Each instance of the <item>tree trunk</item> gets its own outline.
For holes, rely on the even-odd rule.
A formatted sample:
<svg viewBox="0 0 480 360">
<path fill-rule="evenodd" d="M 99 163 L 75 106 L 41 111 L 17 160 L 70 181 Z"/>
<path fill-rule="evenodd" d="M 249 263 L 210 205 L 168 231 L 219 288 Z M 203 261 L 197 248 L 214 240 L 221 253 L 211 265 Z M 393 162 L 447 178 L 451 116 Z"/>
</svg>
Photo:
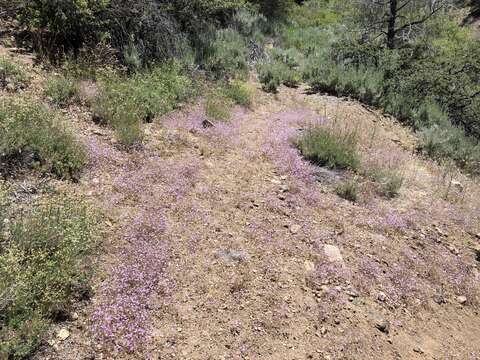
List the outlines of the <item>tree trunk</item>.
<svg viewBox="0 0 480 360">
<path fill-rule="evenodd" d="M 396 34 L 395 27 L 397 19 L 398 14 L 397 13 L 397 0 L 390 0 L 390 12 L 388 20 L 387 37 L 387 46 L 390 50 L 395 48 L 395 38 Z"/>
</svg>

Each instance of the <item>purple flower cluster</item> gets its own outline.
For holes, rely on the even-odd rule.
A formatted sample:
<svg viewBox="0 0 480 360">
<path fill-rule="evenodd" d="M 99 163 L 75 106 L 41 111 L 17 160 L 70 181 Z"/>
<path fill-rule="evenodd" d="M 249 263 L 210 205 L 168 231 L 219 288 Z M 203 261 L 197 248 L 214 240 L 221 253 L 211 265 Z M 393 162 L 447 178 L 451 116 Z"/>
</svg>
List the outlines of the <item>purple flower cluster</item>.
<svg viewBox="0 0 480 360">
<path fill-rule="evenodd" d="M 299 151 L 293 144 L 294 139 L 301 135 L 302 131 L 309 126 L 323 124 L 324 120 L 317 117 L 309 111 L 305 110 L 296 112 L 284 112 L 273 115 L 267 122 L 267 140 L 262 149 L 263 155 L 272 160 L 279 173 L 291 175 L 304 200 L 306 200 L 310 203 L 316 203 L 319 199 L 318 193 L 315 186 L 316 178 L 316 167 L 309 162 L 304 160 Z"/>
<path fill-rule="evenodd" d="M 132 352 L 136 345 L 145 341 L 149 317 L 148 308 L 150 296 L 157 288 L 168 258 L 168 252 L 162 239 L 165 228 L 165 220 L 160 209 L 146 209 L 137 216 L 125 230 L 125 234 L 123 238 L 128 244 L 121 252 L 119 256 L 121 260 L 111 271 L 110 278 L 104 282 L 99 290 L 98 297 L 102 301 L 98 305 L 92 317 L 93 324 L 92 329 L 97 338 L 104 343 L 112 345 L 117 350 L 125 349 Z"/>
<path fill-rule="evenodd" d="M 100 343 L 117 351 L 135 351 L 138 346 L 148 341 L 148 329 L 150 317 L 150 299 L 155 292 L 162 291 L 160 284 L 164 279 L 164 272 L 169 256 L 168 242 L 169 234 L 166 218 L 168 212 L 183 209 L 183 199 L 189 190 L 193 189 L 198 169 L 198 161 L 188 155 L 180 158 L 163 158 L 143 153 L 142 157 L 132 156 L 133 160 L 118 168 L 118 176 L 112 181 L 114 192 L 111 197 L 110 207 L 127 206 L 126 210 L 132 215 L 125 219 L 121 238 L 122 248 L 116 255 L 115 263 L 109 271 L 109 278 L 104 281 L 98 291 L 96 308 L 92 317 L 92 331 Z"/>
</svg>

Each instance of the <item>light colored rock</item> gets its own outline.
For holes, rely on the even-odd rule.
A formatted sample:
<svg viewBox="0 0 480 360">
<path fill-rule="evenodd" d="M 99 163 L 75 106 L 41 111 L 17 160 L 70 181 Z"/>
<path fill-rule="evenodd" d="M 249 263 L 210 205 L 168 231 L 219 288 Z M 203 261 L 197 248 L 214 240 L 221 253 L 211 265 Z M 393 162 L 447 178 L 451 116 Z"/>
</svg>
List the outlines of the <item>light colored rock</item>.
<svg viewBox="0 0 480 360">
<path fill-rule="evenodd" d="M 454 180 L 452 180 L 451 183 L 451 185 L 457 189 L 458 191 L 463 192 L 464 188 L 462 183 L 458 181 Z"/>
<path fill-rule="evenodd" d="M 63 328 L 57 333 L 57 339 L 60 339 L 58 340 L 63 341 L 70 337 L 70 333 L 67 329 Z"/>
<path fill-rule="evenodd" d="M 333 245 L 326 244 L 325 246 L 324 244 L 324 252 L 328 259 L 332 262 L 339 262 L 343 263 L 343 257 L 338 247 L 337 247 Z"/>
<path fill-rule="evenodd" d="M 465 305 L 467 302 L 467 297 L 463 296 L 458 296 L 457 299 L 458 303 L 462 304 L 460 305 Z"/>
<path fill-rule="evenodd" d="M 381 302 L 385 302 L 387 297 L 386 298 L 386 294 L 383 292 L 379 292 L 377 295 L 377 300 Z"/>
<path fill-rule="evenodd" d="M 315 269 L 315 265 L 312 261 L 306 260 L 305 259 L 304 266 L 307 273 L 313 272 Z"/>
<path fill-rule="evenodd" d="M 301 227 L 301 226 L 297 224 L 294 224 L 290 226 L 290 230 L 292 234 L 296 234 L 300 231 Z"/>
</svg>

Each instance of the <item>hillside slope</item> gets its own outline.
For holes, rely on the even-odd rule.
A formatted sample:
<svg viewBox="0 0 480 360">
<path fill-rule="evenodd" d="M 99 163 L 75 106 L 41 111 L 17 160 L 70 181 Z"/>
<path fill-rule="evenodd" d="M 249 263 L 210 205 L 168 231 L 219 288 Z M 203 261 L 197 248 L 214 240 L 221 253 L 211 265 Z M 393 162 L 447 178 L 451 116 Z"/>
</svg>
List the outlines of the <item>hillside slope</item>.
<svg viewBox="0 0 480 360">
<path fill-rule="evenodd" d="M 100 271 L 92 303 L 79 311 L 79 318 L 53 328 L 50 340 L 36 355 L 36 359 L 362 359 L 475 359 L 480 358 L 479 280 L 480 226 L 479 184 L 455 172 L 414 155 L 414 136 L 394 121 L 355 102 L 319 95 L 307 96 L 304 89 L 283 89 L 275 96 L 258 92 L 253 110 L 237 108 L 231 123 L 206 125 L 202 103 L 177 111 L 147 126 L 145 148 L 128 153 L 119 151 L 110 131 L 89 122 L 87 115 L 74 109 L 78 133 L 90 150 L 91 163 L 78 188 L 108 214 L 108 240 L 100 257 Z M 358 203 L 351 203 L 336 196 L 335 186 L 353 174 L 314 167 L 303 160 L 289 142 L 290 137 L 301 133 L 309 123 L 357 129 L 363 161 L 388 163 L 392 167 L 401 167 L 405 181 L 398 198 L 387 200 L 373 194 L 365 183 Z M 58 340 L 57 331 L 66 327 L 71 335 L 65 340 Z"/>
</svg>

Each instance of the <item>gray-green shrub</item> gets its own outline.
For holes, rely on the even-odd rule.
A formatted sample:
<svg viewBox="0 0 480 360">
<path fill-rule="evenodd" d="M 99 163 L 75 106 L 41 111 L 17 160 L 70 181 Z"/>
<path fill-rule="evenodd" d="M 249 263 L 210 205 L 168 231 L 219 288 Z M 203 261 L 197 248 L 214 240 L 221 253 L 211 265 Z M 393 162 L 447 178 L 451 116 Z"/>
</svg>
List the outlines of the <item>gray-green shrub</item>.
<svg viewBox="0 0 480 360">
<path fill-rule="evenodd" d="M 346 169 L 350 169 L 354 170 L 358 168 L 360 164 L 359 157 L 357 153 L 357 140 L 354 132 L 343 132 L 323 127 L 317 126 L 305 130 L 304 134 L 296 141 L 296 145 L 299 149 L 303 157 L 320 166 L 326 166 L 331 168 Z"/>
<path fill-rule="evenodd" d="M 335 190 L 338 196 L 342 197 L 342 198 L 352 202 L 356 202 L 358 198 L 358 186 L 357 182 L 353 179 L 344 182 L 337 185 Z"/>
<path fill-rule="evenodd" d="M 234 77 L 245 78 L 248 72 L 248 65 L 247 60 L 248 52 L 245 38 L 241 36 L 238 32 L 232 29 L 222 29 L 217 31 L 212 45 L 211 54 L 207 61 L 207 68 L 218 76 L 227 77 Z"/>
</svg>

